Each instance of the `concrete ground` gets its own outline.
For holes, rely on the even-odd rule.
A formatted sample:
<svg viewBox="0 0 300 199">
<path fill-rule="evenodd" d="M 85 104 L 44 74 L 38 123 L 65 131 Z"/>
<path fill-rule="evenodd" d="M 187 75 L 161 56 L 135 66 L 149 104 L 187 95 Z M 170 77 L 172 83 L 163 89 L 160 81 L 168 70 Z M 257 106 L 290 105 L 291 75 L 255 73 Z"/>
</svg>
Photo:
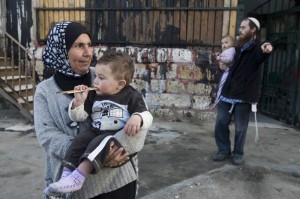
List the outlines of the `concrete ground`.
<svg viewBox="0 0 300 199">
<path fill-rule="evenodd" d="M 300 131 L 292 128 L 286 127 L 278 122 L 259 115 L 258 122 L 259 140 L 256 145 L 254 141 L 255 131 L 255 127 L 253 122 L 250 123 L 245 148 L 245 163 L 241 166 L 232 166 L 230 158 L 222 162 L 212 162 L 211 155 L 216 151 L 216 147 L 213 134 L 214 121 L 205 121 L 200 125 L 195 125 L 183 122 L 155 122 L 148 136 L 144 150 L 140 154 L 140 199 L 171 199 L 175 198 L 190 199 L 231 199 L 235 198 L 246 199 L 258 199 L 262 198 L 267 199 L 296 199 L 300 198 Z M 231 126 L 232 131 L 235 128 Z"/>
<path fill-rule="evenodd" d="M 216 150 L 213 132 L 214 120 L 204 121 L 199 124 L 193 124 L 189 122 L 174 122 L 160 119 L 156 119 L 149 133 L 143 150 L 139 154 L 139 167 L 140 175 L 138 199 L 172 199 L 176 198 L 185 199 L 230 199 L 235 198 L 248 199 L 269 199 L 300 199 L 300 131 L 286 126 L 277 121 L 259 115 L 258 120 L 259 140 L 256 145 L 254 141 L 255 131 L 254 123 L 250 122 L 245 148 L 245 164 L 238 166 L 232 166 L 230 159 L 220 162 L 213 162 L 210 157 Z M 44 167 L 43 152 L 36 139 L 35 133 L 30 122 L 26 121 L 14 108 L 8 110 L 0 110 L 0 199 L 37 199 L 42 198 Z M 231 125 L 232 131 L 235 126 Z"/>
</svg>

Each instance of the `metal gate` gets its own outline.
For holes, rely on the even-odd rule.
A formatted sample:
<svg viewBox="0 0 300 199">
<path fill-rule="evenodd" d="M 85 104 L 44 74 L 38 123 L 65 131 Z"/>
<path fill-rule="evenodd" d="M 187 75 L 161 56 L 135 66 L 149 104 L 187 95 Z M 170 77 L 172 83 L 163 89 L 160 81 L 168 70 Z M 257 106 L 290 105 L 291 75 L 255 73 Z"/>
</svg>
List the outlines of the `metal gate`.
<svg viewBox="0 0 300 199">
<path fill-rule="evenodd" d="M 262 85 L 262 91 L 260 103 L 260 110 L 264 113 L 274 118 L 294 126 L 300 126 L 300 59 L 299 55 L 300 47 L 300 7 L 298 1 L 282 1 L 282 5 L 281 9 L 277 4 L 277 10 L 273 11 L 271 3 L 277 2 L 279 1 L 268 1 L 268 3 L 264 5 L 269 9 L 266 13 L 260 13 L 260 16 L 265 18 L 267 26 L 266 30 L 267 34 L 267 40 L 271 41 L 274 47 L 274 51 L 265 66 Z M 285 4 L 286 8 L 283 3 L 288 3 L 290 4 Z"/>
</svg>

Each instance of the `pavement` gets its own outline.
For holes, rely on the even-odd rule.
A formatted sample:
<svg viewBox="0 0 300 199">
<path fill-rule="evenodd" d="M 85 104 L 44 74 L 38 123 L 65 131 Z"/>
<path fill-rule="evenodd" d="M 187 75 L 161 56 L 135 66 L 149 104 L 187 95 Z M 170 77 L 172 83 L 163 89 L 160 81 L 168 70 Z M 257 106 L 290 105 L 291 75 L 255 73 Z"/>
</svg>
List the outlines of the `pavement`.
<svg viewBox="0 0 300 199">
<path fill-rule="evenodd" d="M 214 120 L 201 121 L 196 124 L 188 121 L 173 121 L 166 118 L 155 118 L 146 140 L 144 148 L 139 154 L 139 180 L 138 199 L 221 199 L 225 198 L 258 199 L 262 198 L 279 199 L 300 199 L 300 131 L 263 115 L 257 114 L 259 141 L 255 144 L 255 126 L 253 114 L 250 121 L 245 147 L 244 164 L 240 166 L 233 166 L 230 158 L 220 162 L 211 161 L 211 156 L 216 150 L 213 132 Z M 9 110 L 0 110 L 0 199 L 7 199 L 16 198 L 27 199 L 42 198 L 44 167 L 43 151 L 37 142 L 32 123 L 24 118 L 13 107 Z M 230 125 L 231 130 L 234 131 L 234 125 Z"/>
<path fill-rule="evenodd" d="M 257 114 L 257 123 L 259 139 L 256 144 L 255 139 L 256 130 L 254 113 L 251 113 L 250 120 L 245 147 L 244 164 L 240 166 L 233 166 L 230 158 L 221 162 L 215 162 L 211 160 L 211 156 L 216 150 L 213 132 L 214 126 L 214 120 L 203 121 L 198 124 L 194 124 L 187 122 L 180 122 L 162 121 L 160 118 L 155 121 L 148 135 L 145 147 L 139 155 L 140 165 L 140 199 L 172 199 L 176 198 L 185 199 L 232 199 L 239 198 L 243 199 L 247 198 L 252 199 L 268 198 L 273 199 L 300 199 L 300 133 L 299 129 L 295 129 L 261 114 Z M 230 127 L 231 131 L 234 132 L 234 123 Z"/>
</svg>

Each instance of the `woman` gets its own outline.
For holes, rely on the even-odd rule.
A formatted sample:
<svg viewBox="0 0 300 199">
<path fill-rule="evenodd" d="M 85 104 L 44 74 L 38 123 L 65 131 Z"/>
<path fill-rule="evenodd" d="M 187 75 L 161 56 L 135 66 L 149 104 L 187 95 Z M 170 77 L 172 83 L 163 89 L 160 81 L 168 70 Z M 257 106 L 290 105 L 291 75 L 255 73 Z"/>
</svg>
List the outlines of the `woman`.
<svg viewBox="0 0 300 199">
<path fill-rule="evenodd" d="M 68 105 L 73 98 L 73 94 L 67 95 L 55 94 L 60 91 L 72 90 L 74 86 L 83 84 L 91 87 L 92 77 L 90 69 L 90 65 L 92 58 L 92 53 L 90 36 L 86 30 L 81 24 L 74 22 L 62 22 L 55 25 L 50 32 L 47 39 L 47 45 L 43 55 L 43 59 L 45 67 L 55 68 L 56 72 L 54 76 L 40 83 L 37 87 L 34 100 L 34 116 L 35 128 L 38 140 L 41 146 L 45 149 L 46 155 L 46 175 L 45 173 L 46 186 L 60 179 L 62 172 L 62 164 L 64 155 L 72 140 L 76 135 L 90 128 L 89 121 L 78 123 L 72 122 L 68 115 Z M 88 199 L 88 198 L 103 199 L 134 199 L 136 194 L 136 187 L 137 173 L 136 173 L 137 159 L 135 156 L 132 160 L 120 167 L 114 168 L 109 168 L 123 162 L 128 159 L 128 155 L 139 151 L 142 149 L 147 131 L 141 127 L 141 131 L 136 136 L 132 137 L 127 136 L 123 131 L 118 132 L 115 136 L 117 140 L 121 143 L 123 147 L 118 149 L 115 145 L 111 144 L 110 156 L 107 158 L 106 165 L 111 167 L 104 167 L 97 174 L 89 176 L 81 190 L 75 192 L 70 195 L 59 196 L 59 198 Z M 141 116 L 144 122 L 148 122 L 152 123 L 152 116 L 142 112 Z M 123 148 L 127 151 L 129 153 L 124 153 Z"/>
</svg>

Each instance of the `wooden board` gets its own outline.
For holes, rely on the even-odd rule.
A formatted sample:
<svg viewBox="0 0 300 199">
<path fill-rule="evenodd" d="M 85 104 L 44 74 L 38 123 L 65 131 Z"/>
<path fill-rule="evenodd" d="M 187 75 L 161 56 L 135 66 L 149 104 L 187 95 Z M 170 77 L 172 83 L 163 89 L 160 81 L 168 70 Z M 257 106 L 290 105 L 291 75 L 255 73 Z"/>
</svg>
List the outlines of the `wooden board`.
<svg viewBox="0 0 300 199">
<path fill-rule="evenodd" d="M 211 10 L 213 11 L 208 11 L 208 30 L 207 39 L 206 43 L 213 43 L 216 41 L 214 41 L 215 25 L 216 21 L 215 20 L 215 12 L 217 11 Z M 215 0 L 210 0 L 208 5 L 211 9 L 212 8 L 215 6 Z M 207 49 L 211 49 L 209 46 Z"/>
<path fill-rule="evenodd" d="M 230 13 L 230 19 L 229 34 L 231 36 L 234 38 L 235 38 L 236 28 L 236 22 L 237 12 L 236 10 L 232 10 Z M 232 0 L 231 6 L 234 7 L 236 7 L 238 2 L 238 0 Z"/>
<path fill-rule="evenodd" d="M 205 42 L 206 44 L 208 37 L 207 39 L 208 31 L 208 11 L 204 10 L 206 11 L 202 11 L 201 14 L 201 23 L 200 21 L 201 29 L 201 40 Z M 208 1 L 204 1 L 203 7 L 208 7 Z"/>
<path fill-rule="evenodd" d="M 64 11 L 62 16 L 60 17 L 60 21 L 69 20 L 70 20 L 70 16 L 69 11 Z M 66 8 L 69 6 L 68 1 L 69 0 L 63 0 L 63 7 Z"/>
<path fill-rule="evenodd" d="M 180 12 L 180 40 L 185 40 L 183 41 L 187 40 L 187 15 L 188 11 L 183 11 L 185 10 L 181 11 Z M 187 5 L 180 5 L 185 7 Z"/>
<path fill-rule="evenodd" d="M 229 10 L 225 10 L 224 12 L 223 10 L 223 21 L 222 32 L 222 36 L 228 35 L 229 33 L 229 28 L 230 12 Z M 230 7 L 231 0 L 224 0 L 224 7 Z"/>
<path fill-rule="evenodd" d="M 173 33 L 172 37 L 172 41 L 175 42 L 179 42 L 180 40 L 180 30 L 181 32 L 180 25 L 180 11 L 173 11 L 173 18 L 174 16 L 173 23 L 174 29 L 177 31 Z M 180 2 L 178 1 L 176 1 L 175 8 L 180 6 Z"/>
<path fill-rule="evenodd" d="M 46 37 L 46 24 L 44 23 L 45 21 L 45 17 L 46 13 L 44 12 L 39 12 L 38 17 L 39 17 L 38 21 L 39 19 L 39 25 L 38 23 L 39 28 L 38 28 L 40 39 L 45 39 Z M 38 7 L 42 7 L 46 6 L 44 4 L 44 0 L 40 0 L 38 4 Z"/>
<path fill-rule="evenodd" d="M 222 33 L 222 19 L 223 19 L 222 17 L 223 11 L 216 11 L 215 23 L 215 27 L 214 38 L 215 38 L 214 43 L 221 43 Z M 217 2 L 216 6 L 218 7 L 222 7 L 224 3 L 224 1 L 222 0 L 217 0 Z"/>
<path fill-rule="evenodd" d="M 194 41 L 201 41 L 201 33 L 200 31 L 201 27 L 199 22 L 201 21 L 201 11 L 195 11 L 194 24 Z"/>
<path fill-rule="evenodd" d="M 186 25 L 187 27 L 187 36 L 186 40 L 190 42 L 192 42 L 194 38 L 194 30 L 193 32 L 195 25 L 194 26 L 195 22 L 195 11 L 189 10 L 191 11 L 187 11 L 187 18 L 188 24 Z M 194 0 L 190 0 L 188 3 L 188 7 L 191 8 L 195 7 L 195 3 Z"/>
</svg>

